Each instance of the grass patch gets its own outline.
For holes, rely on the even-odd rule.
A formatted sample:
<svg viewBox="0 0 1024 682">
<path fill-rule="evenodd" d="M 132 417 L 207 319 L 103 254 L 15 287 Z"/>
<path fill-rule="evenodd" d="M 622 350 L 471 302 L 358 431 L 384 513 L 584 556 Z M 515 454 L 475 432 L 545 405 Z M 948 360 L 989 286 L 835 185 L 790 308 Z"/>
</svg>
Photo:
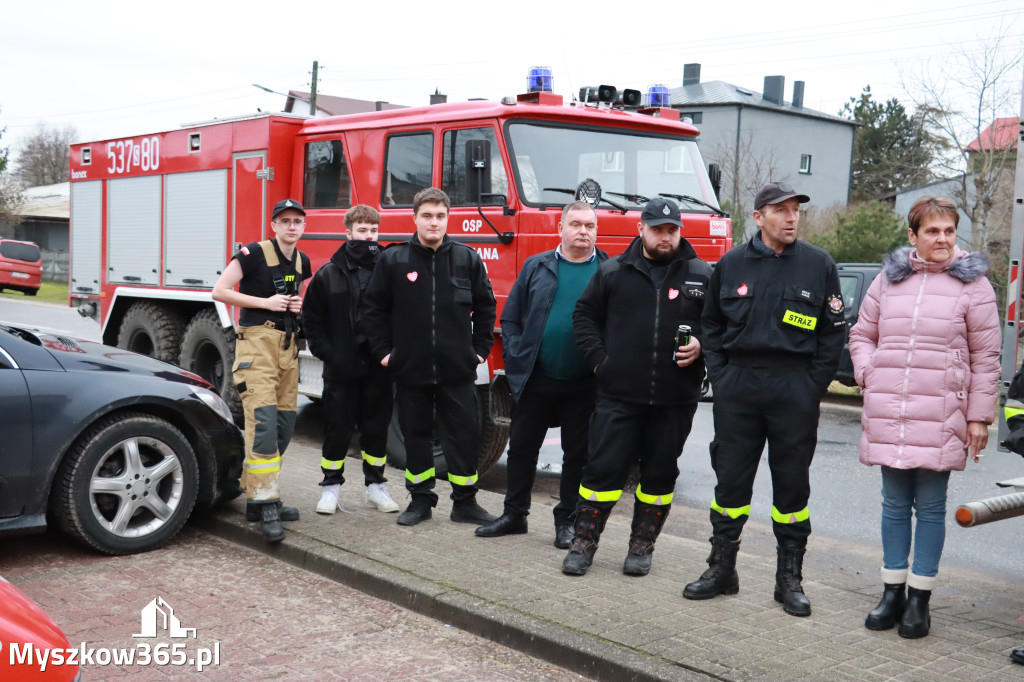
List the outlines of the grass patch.
<svg viewBox="0 0 1024 682">
<path fill-rule="evenodd" d="M 18 298 L 24 300 L 35 302 L 39 302 L 56 303 L 66 305 L 68 304 L 68 287 L 66 283 L 57 283 L 43 280 L 41 287 L 35 296 L 29 296 L 19 291 L 15 291 L 5 288 L 0 295 L 4 298 Z"/>
</svg>

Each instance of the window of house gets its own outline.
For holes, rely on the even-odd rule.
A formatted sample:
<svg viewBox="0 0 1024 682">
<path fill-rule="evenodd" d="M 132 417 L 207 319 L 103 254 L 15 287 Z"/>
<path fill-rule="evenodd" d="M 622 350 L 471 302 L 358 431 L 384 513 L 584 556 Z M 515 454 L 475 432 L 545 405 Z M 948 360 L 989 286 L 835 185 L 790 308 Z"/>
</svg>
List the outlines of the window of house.
<svg viewBox="0 0 1024 682">
<path fill-rule="evenodd" d="M 432 185 L 433 132 L 392 135 L 388 138 L 385 154 L 385 175 L 382 185 L 382 206 L 412 206 L 415 193 Z"/>
<path fill-rule="evenodd" d="M 466 153 L 467 142 L 471 140 L 485 140 L 490 143 L 490 151 L 489 176 L 484 178 L 484 184 L 480 189 L 481 193 L 508 195 L 508 180 L 496 134 L 492 127 L 485 127 L 445 131 L 443 136 L 442 167 L 442 188 L 449 196 L 453 206 L 477 205 L 474 201 L 470 201 L 468 197 L 469 184 L 466 177 L 467 162 Z M 503 204 L 499 197 L 482 197 L 481 204 Z"/>
<path fill-rule="evenodd" d="M 702 114 L 701 110 L 696 112 L 680 112 L 681 119 L 689 118 L 692 124 L 697 125 L 702 123 Z"/>
<path fill-rule="evenodd" d="M 337 139 L 307 143 L 305 149 L 304 181 L 303 190 L 303 205 L 307 208 L 349 208 L 351 204 L 351 185 L 341 141 Z"/>
<path fill-rule="evenodd" d="M 803 174 L 811 174 L 811 166 L 812 156 L 809 154 L 802 154 L 801 156 L 799 172 Z"/>
</svg>

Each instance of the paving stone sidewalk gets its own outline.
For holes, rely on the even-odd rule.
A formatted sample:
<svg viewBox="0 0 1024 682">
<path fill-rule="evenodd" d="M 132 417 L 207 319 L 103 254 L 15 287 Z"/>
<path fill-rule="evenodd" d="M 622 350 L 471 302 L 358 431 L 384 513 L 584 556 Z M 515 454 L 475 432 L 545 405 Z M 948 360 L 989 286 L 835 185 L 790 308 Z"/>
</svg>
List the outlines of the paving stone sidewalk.
<svg viewBox="0 0 1024 682">
<path fill-rule="evenodd" d="M 875 632 L 863 628 L 863 619 L 880 597 L 879 550 L 812 536 L 804 569 L 804 589 L 812 600 L 813 614 L 807 618 L 789 617 L 773 599 L 775 559 L 768 526 L 750 520 L 739 556 L 740 594 L 696 603 L 681 598 L 682 586 L 706 569 L 708 512 L 675 505 L 658 545 L 651 574 L 641 579 L 624 575 L 620 569 L 628 546 L 630 502 L 625 495 L 608 523 L 593 567 L 585 577 L 569 577 L 559 571 L 564 552 L 554 548 L 550 496 L 535 495 L 528 534 L 492 539 L 476 538 L 473 526 L 450 522 L 449 484 L 438 481 L 440 500 L 431 520 L 411 529 L 395 525 L 396 515 L 380 513 L 365 506 L 359 461 L 348 459 L 349 480 L 342 488 L 342 504 L 353 513 L 324 516 L 312 513 L 319 496 L 319 448 L 300 442 L 289 447 L 282 474 L 283 499 L 302 510 L 302 520 L 289 525 L 284 543 L 264 544 L 255 525 L 244 522 L 244 500 L 236 500 L 200 521 L 203 528 L 276 557 L 597 680 L 905 680 L 909 681 L 1024 680 L 1024 668 L 1008 661 L 1009 650 L 1024 643 L 1024 588 L 1021 584 L 970 571 L 944 569 L 932 601 L 932 635 L 920 640 L 902 640 L 895 631 Z M 400 472 L 389 469 L 388 491 L 403 508 L 408 502 Z M 501 513 L 502 495 L 481 490 L 478 500 L 491 513 Z"/>
</svg>

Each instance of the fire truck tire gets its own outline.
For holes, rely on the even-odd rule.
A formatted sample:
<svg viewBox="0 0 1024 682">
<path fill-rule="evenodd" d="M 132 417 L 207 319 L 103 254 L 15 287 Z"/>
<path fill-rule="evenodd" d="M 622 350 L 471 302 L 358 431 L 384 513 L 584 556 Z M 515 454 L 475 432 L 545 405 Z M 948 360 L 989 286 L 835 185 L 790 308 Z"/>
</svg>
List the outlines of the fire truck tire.
<svg viewBox="0 0 1024 682">
<path fill-rule="evenodd" d="M 481 450 L 478 465 L 478 474 L 482 475 L 492 468 L 504 452 L 508 441 L 512 409 L 514 400 L 506 380 L 500 375 L 490 386 L 484 385 L 478 386 L 481 424 Z"/>
<path fill-rule="evenodd" d="M 181 340 L 180 355 L 180 366 L 196 374 L 210 382 L 219 395 L 228 403 L 237 424 L 245 424 L 240 397 L 232 379 L 231 373 L 234 357 L 234 346 L 235 334 L 233 328 L 223 328 L 216 310 L 209 308 L 196 314 L 189 323 Z"/>
<path fill-rule="evenodd" d="M 120 326 L 117 339 L 117 347 L 148 356 L 168 363 L 177 364 L 184 325 L 182 317 L 177 313 L 159 304 L 151 302 L 137 302 L 130 305 L 125 314 Z"/>
<path fill-rule="evenodd" d="M 496 399 L 490 395 L 489 386 L 483 385 L 477 387 L 478 393 L 479 418 L 481 426 L 481 445 L 478 460 L 478 474 L 482 475 L 493 466 L 503 453 L 508 439 L 508 418 L 499 413 L 497 418 L 492 417 L 492 410 Z M 393 412 L 388 432 L 387 452 L 388 464 L 403 471 L 406 465 L 406 453 L 404 439 L 399 424 L 396 405 Z M 443 427 L 439 426 L 432 443 L 433 447 L 436 477 L 443 480 L 447 474 L 447 468 L 442 449 Z M 511 393 L 507 394 L 507 415 L 511 414 Z M 496 400 L 499 407 L 505 404 L 503 397 Z"/>
</svg>

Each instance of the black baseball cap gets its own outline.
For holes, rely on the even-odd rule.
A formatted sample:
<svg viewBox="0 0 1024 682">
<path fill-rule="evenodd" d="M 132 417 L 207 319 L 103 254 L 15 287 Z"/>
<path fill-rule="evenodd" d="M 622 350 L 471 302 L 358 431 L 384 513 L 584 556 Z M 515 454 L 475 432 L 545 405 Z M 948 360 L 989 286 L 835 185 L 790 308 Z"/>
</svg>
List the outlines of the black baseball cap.
<svg viewBox="0 0 1024 682">
<path fill-rule="evenodd" d="M 771 182 L 762 187 L 756 195 L 754 203 L 754 210 L 759 210 L 767 204 L 776 204 L 791 198 L 796 198 L 799 203 L 805 203 L 810 201 L 810 198 L 806 195 L 798 193 L 792 186 L 785 182 Z"/>
<path fill-rule="evenodd" d="M 272 220 L 275 219 L 282 212 L 289 209 L 298 210 L 304 217 L 306 213 L 300 202 L 290 199 L 286 199 L 276 203 L 273 209 L 272 216 Z"/>
<path fill-rule="evenodd" d="M 680 210 L 676 203 L 666 198 L 660 197 L 655 197 L 648 202 L 645 206 L 641 216 L 641 221 L 650 226 L 655 226 L 665 224 L 673 224 L 682 227 Z"/>
</svg>

